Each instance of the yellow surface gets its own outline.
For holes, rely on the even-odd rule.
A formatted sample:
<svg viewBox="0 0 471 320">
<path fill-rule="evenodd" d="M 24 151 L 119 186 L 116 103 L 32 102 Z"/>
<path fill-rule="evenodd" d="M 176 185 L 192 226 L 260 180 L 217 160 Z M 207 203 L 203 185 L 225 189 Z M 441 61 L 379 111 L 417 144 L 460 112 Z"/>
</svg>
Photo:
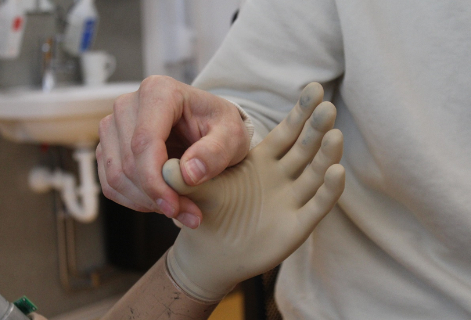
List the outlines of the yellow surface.
<svg viewBox="0 0 471 320">
<path fill-rule="evenodd" d="M 244 320 L 244 306 L 243 295 L 239 290 L 230 294 L 223 299 L 218 306 L 213 312 L 209 319 L 210 320 Z"/>
</svg>

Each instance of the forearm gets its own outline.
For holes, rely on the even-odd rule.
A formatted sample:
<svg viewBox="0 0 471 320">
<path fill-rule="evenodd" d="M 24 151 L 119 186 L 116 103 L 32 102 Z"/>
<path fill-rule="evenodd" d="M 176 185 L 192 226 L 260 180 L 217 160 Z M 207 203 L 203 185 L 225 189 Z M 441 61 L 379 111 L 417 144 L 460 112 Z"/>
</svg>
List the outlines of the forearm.
<svg viewBox="0 0 471 320">
<path fill-rule="evenodd" d="M 193 298 L 183 291 L 173 280 L 168 271 L 166 264 L 167 254 L 165 254 L 117 303 L 101 320 L 133 319 L 150 319 L 154 320 L 163 319 L 170 319 L 175 320 L 186 319 L 203 320 L 208 318 L 218 303 L 208 303 Z"/>
</svg>

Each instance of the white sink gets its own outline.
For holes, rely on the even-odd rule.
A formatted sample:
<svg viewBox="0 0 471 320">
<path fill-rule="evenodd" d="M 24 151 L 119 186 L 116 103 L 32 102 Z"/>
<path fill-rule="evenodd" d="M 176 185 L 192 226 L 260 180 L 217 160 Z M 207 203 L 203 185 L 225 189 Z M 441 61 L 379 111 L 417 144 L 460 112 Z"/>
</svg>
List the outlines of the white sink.
<svg viewBox="0 0 471 320">
<path fill-rule="evenodd" d="M 140 87 L 138 82 L 110 83 L 100 86 L 93 87 L 83 86 L 74 86 L 55 89 L 48 93 L 37 90 L 18 88 L 0 91 L 0 132 L 5 138 L 19 142 L 30 142 L 72 146 L 88 146 L 98 142 L 98 126 L 101 119 L 112 112 L 113 102 L 119 95 L 135 91 Z"/>
</svg>

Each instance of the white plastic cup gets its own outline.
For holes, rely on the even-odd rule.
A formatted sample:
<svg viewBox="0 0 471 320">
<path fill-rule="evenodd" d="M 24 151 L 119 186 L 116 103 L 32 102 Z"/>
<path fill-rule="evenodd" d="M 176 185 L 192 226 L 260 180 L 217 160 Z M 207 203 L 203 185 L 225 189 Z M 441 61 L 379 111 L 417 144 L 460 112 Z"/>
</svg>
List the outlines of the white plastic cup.
<svg viewBox="0 0 471 320">
<path fill-rule="evenodd" d="M 114 56 L 104 51 L 87 51 L 81 54 L 81 68 L 83 80 L 85 85 L 90 86 L 95 86 L 104 84 L 108 79 L 114 72 L 116 67 L 116 60 Z"/>
</svg>

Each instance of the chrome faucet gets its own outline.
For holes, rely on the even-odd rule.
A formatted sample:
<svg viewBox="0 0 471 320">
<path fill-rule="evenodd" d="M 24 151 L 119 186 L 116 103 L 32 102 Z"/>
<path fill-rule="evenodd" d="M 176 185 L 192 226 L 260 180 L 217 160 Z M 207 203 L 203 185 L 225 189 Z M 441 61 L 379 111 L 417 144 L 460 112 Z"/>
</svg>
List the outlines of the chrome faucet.
<svg viewBox="0 0 471 320">
<path fill-rule="evenodd" d="M 60 81 L 59 74 L 73 74 L 77 69 L 76 62 L 71 58 L 66 56 L 63 51 L 62 46 L 63 37 L 61 33 L 48 38 L 41 44 L 42 62 L 42 90 L 45 92 L 49 92 L 56 87 L 57 87 Z"/>
<path fill-rule="evenodd" d="M 55 75 L 53 69 L 54 43 L 53 38 L 49 38 L 41 45 L 42 57 L 42 66 L 43 70 L 42 83 L 42 90 L 45 92 L 50 92 L 54 88 L 56 84 L 56 80 Z"/>
</svg>

